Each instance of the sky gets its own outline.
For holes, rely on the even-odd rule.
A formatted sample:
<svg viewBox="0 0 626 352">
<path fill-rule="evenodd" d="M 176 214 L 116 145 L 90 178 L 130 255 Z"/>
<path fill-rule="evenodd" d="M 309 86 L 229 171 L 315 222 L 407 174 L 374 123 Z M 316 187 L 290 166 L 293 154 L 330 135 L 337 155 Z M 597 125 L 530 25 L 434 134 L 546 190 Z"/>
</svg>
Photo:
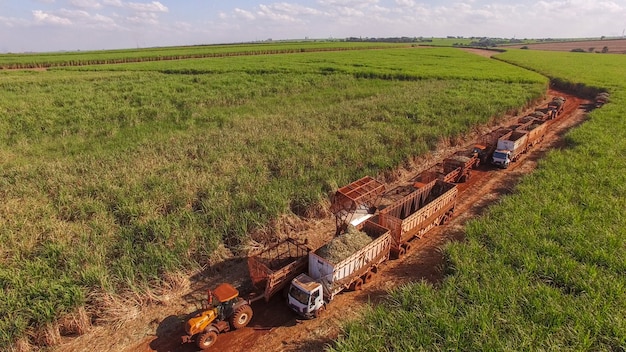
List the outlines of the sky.
<svg viewBox="0 0 626 352">
<path fill-rule="evenodd" d="M 297 39 L 341 39 L 349 37 L 444 37 L 449 36 L 515 38 L 563 38 L 622 37 L 626 28 L 626 0 L 464 0 L 261 0 L 161 0 L 157 1 L 127 0 L 0 0 L 0 53 L 36 52 L 117 49 L 248 42 L 255 41 Z"/>
</svg>

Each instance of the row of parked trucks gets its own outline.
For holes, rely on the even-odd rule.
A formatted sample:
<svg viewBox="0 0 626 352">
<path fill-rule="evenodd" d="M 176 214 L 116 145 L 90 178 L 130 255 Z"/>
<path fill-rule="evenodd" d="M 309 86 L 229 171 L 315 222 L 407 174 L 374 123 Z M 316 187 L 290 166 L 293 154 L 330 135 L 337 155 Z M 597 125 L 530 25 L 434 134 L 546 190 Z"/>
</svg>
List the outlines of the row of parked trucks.
<svg viewBox="0 0 626 352">
<path fill-rule="evenodd" d="M 313 318 L 319 316 L 336 295 L 345 290 L 359 290 L 372 279 L 386 260 L 401 258 L 410 248 L 413 241 L 423 236 L 434 227 L 444 224 L 454 213 L 458 191 L 456 183 L 468 181 L 472 170 L 483 164 L 491 163 L 505 168 L 543 138 L 549 121 L 563 111 L 564 99 L 559 104 L 551 105 L 543 112 L 520 118 L 514 125 L 496 130 L 483 136 L 474 146 L 465 151 L 456 153 L 403 185 L 390 189 L 374 178 L 367 176 L 338 189 L 333 198 L 331 208 L 336 220 L 336 230 L 331 242 L 355 231 L 368 239 L 339 258 L 331 258 L 324 253 L 331 241 L 318 248 L 313 248 L 293 238 L 287 238 L 261 251 L 249 255 L 247 263 L 252 284 L 256 293 L 245 299 L 239 296 L 239 291 L 229 284 L 222 284 L 208 294 L 208 304 L 201 312 L 187 321 L 185 342 L 194 340 L 202 350 L 214 345 L 219 333 L 246 326 L 252 317 L 251 303 L 261 299 L 267 301 L 280 292 L 292 310 L 303 318 Z M 557 106 L 555 114 L 552 106 Z"/>
<path fill-rule="evenodd" d="M 335 195 L 333 203 L 339 223 L 343 229 L 339 236 L 355 230 L 363 233 L 371 239 L 364 245 L 336 260 L 331 259 L 322 253 L 325 245 L 315 250 L 308 250 L 304 244 L 300 244 L 297 251 L 274 252 L 274 256 L 268 255 L 273 251 L 272 247 L 250 257 L 248 262 L 252 280 L 256 288 L 263 290 L 263 295 L 268 301 L 273 293 L 286 289 L 288 306 L 296 313 L 305 318 L 313 318 L 321 313 L 337 294 L 345 290 L 359 290 L 379 271 L 381 264 L 391 258 L 401 258 L 410 248 L 412 240 L 422 237 L 432 228 L 446 222 L 453 213 L 458 191 L 455 184 L 436 179 L 418 188 L 413 185 L 404 185 L 385 192 L 384 184 L 368 176 L 339 189 Z M 280 262 L 280 258 L 288 258 L 282 266 L 270 267 L 271 262 Z M 296 245 L 292 239 L 287 239 L 275 246 L 282 246 L 286 243 Z M 367 208 L 369 212 L 359 212 Z"/>
</svg>

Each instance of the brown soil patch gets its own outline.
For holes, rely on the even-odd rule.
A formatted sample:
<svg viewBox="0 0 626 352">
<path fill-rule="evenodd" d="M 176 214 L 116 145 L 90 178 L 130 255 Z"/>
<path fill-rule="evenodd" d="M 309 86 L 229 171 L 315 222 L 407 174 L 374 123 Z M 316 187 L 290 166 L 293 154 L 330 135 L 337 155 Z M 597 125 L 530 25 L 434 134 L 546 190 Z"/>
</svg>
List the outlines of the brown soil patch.
<svg viewBox="0 0 626 352">
<path fill-rule="evenodd" d="M 462 50 L 471 53 L 481 56 L 489 58 L 501 52 L 498 51 L 485 49 L 469 48 L 462 48 Z"/>
<path fill-rule="evenodd" d="M 585 118 L 584 100 L 557 91 L 548 91 L 548 99 L 556 95 L 565 96 L 567 100 L 565 112 L 552 122 L 544 141 L 506 170 L 501 170 L 485 165 L 472 172 L 472 177 L 468 182 L 460 184 L 455 215 L 448 224 L 431 230 L 424 238 L 414 241 L 411 249 L 403 259 L 387 261 L 373 280 L 361 291 L 341 293 L 329 305 L 323 316 L 314 320 L 301 321 L 297 319 L 278 294 L 269 303 L 257 302 L 253 304 L 254 316 L 250 325 L 243 329 L 220 335 L 213 351 L 319 351 L 339 335 L 341 324 L 348 319 L 356 318 L 367 304 L 376 304 L 386 297 L 387 291 L 402 284 L 424 280 L 435 283 L 443 280 L 443 256 L 440 247 L 447 242 L 463 240 L 465 222 L 481 213 L 503 195 L 510 193 L 520 177 L 534 170 L 538 159 L 558 144 L 565 131 L 583 122 Z M 191 283 L 189 292 L 142 308 L 137 318 L 124 323 L 116 329 L 109 327 L 96 327 L 82 336 L 67 339 L 55 349 L 59 351 L 198 351 L 194 343 L 182 344 L 180 338 L 183 334 L 183 322 L 196 310 L 200 308 L 199 302 L 205 298 L 206 289 L 214 287 L 221 282 L 230 282 L 244 291 L 249 285 L 245 258 L 228 257 L 189 279 Z M 420 172 L 440 161 L 446 156 L 467 146 L 448 146 L 419 160 L 411 167 L 401 169 L 389 176 L 389 189 L 414 177 Z M 297 227 L 301 230 L 294 237 L 307 238 L 313 247 L 320 246 L 334 234 L 335 223 L 333 218 L 328 217 L 321 220 L 301 220 Z"/>
</svg>

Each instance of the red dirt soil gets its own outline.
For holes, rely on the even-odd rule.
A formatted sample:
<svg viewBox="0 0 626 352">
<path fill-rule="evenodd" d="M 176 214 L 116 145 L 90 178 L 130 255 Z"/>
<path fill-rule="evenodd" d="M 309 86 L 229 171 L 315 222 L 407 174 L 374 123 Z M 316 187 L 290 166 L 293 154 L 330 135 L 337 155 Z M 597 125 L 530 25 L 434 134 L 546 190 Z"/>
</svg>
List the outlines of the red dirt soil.
<svg viewBox="0 0 626 352">
<path fill-rule="evenodd" d="M 565 112 L 553 121 L 543 141 L 506 170 L 496 169 L 486 165 L 472 171 L 472 176 L 468 182 L 460 184 L 455 215 L 445 226 L 436 227 L 419 240 L 413 241 L 411 250 L 402 259 L 388 261 L 382 265 L 378 274 L 360 291 L 338 294 L 320 318 L 304 321 L 297 319 L 284 302 L 280 294 L 267 303 L 263 301 L 253 303 L 254 317 L 248 327 L 219 335 L 217 343 L 209 350 L 216 351 L 320 351 L 340 334 L 341 324 L 357 317 L 367 304 L 376 304 L 385 298 L 389 290 L 404 284 L 423 280 L 436 284 L 444 279 L 442 245 L 450 241 L 462 241 L 464 237 L 464 225 L 466 221 L 480 214 L 503 195 L 510 193 L 520 177 L 534 170 L 537 162 L 547 151 L 560 145 L 561 138 L 566 131 L 584 121 L 586 100 L 555 91 L 548 91 L 548 98 L 558 95 L 567 97 Z M 69 338 L 55 349 L 59 351 L 199 351 L 194 343 L 180 344 L 183 333 L 183 323 L 205 298 L 206 290 L 214 287 L 221 282 L 229 282 L 238 287 L 246 287 L 248 278 L 246 261 L 242 258 L 229 258 L 191 279 L 192 284 L 190 293 L 172 299 L 162 304 L 142 307 L 136 319 L 129 320 L 116 329 L 109 327 L 94 327 L 87 334 L 74 338 Z M 293 237 L 308 238 L 313 246 L 321 244 L 334 234 L 335 225 L 334 218 L 329 217 L 324 220 L 303 220 L 307 229 L 298 233 Z M 456 151 L 467 147 L 447 147 L 422 159 L 423 167 L 399 170 L 395 175 L 395 181 L 388 183 L 389 189 L 404 182 Z M 522 116 L 534 110 L 529 108 Z"/>
</svg>

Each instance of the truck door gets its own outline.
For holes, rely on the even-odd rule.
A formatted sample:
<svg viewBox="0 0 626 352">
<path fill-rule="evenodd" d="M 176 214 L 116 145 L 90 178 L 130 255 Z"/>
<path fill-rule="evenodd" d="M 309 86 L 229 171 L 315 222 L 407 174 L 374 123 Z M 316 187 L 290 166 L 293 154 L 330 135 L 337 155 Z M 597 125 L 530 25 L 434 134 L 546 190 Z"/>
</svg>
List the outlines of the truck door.
<svg viewBox="0 0 626 352">
<path fill-rule="evenodd" d="M 321 286 L 320 286 L 313 292 L 312 292 L 310 301 L 309 306 L 309 312 L 313 312 L 320 308 L 323 304 L 322 300 L 323 298 L 321 292 Z"/>
</svg>

